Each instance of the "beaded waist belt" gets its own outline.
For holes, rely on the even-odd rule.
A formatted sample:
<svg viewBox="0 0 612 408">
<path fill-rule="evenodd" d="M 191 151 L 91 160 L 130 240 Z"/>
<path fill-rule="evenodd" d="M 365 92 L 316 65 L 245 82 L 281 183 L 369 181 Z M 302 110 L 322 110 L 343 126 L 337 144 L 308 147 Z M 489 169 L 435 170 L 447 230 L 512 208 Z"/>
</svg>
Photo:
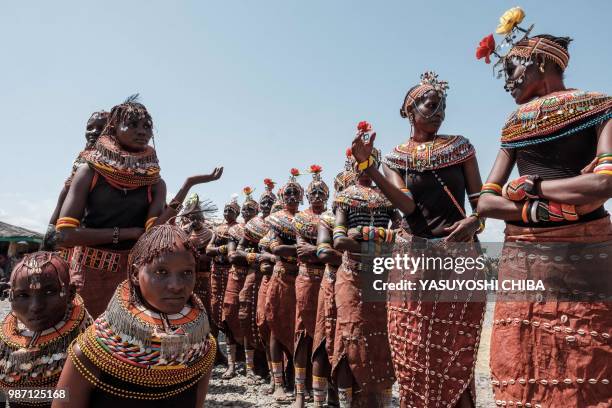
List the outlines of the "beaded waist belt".
<svg viewBox="0 0 612 408">
<path fill-rule="evenodd" d="M 299 267 L 299 274 L 303 276 L 314 277 L 321 278 L 322 277 L 325 270 L 325 266 L 311 266 L 304 264 L 300 264 Z"/>
<path fill-rule="evenodd" d="M 59 252 L 59 256 L 67 262 L 70 262 L 72 254 L 74 250 L 74 248 L 61 248 L 57 251 Z"/>
<path fill-rule="evenodd" d="M 277 261 L 273 270 L 273 275 L 275 275 L 279 277 L 286 276 L 297 276 L 298 272 L 298 270 L 292 270 L 288 268 L 285 267 L 285 262 L 281 261 Z M 293 268 L 294 269 L 296 265 L 292 263 L 288 263 L 289 266 L 290 264 Z"/>
<path fill-rule="evenodd" d="M 123 256 L 127 256 L 127 251 L 118 252 L 98 249 L 89 247 L 75 247 L 71 261 L 71 266 L 74 267 L 84 266 L 92 269 L 105 270 L 111 272 L 119 272 L 121 267 L 121 261 Z"/>
<path fill-rule="evenodd" d="M 363 261 L 359 261 L 349 258 L 346 252 L 343 256 L 342 262 L 343 266 L 351 272 L 355 273 L 356 272 L 372 272 L 373 268 L 373 257 L 363 256 Z"/>
<path fill-rule="evenodd" d="M 249 269 L 247 266 L 238 266 L 234 265 L 230 270 L 230 274 L 234 275 L 234 277 L 238 278 L 242 278 L 247 276 Z"/>
</svg>

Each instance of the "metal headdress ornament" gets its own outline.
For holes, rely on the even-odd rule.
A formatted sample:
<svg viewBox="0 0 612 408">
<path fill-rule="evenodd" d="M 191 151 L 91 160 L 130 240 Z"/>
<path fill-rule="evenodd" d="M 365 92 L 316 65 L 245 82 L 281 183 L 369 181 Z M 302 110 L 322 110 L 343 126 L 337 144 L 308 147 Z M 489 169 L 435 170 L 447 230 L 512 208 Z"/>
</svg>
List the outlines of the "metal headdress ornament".
<svg viewBox="0 0 612 408">
<path fill-rule="evenodd" d="M 267 179 L 264 179 L 265 190 L 263 194 L 261 195 L 260 200 L 260 204 L 264 199 L 268 198 L 272 200 L 273 202 L 276 201 L 277 197 L 276 196 L 273 192 L 273 190 L 275 186 L 275 182 L 269 178 L 265 178 Z"/>
<path fill-rule="evenodd" d="M 234 193 L 231 197 L 230 202 L 225 205 L 225 207 L 229 207 L 231 209 L 237 214 L 241 213 L 240 212 L 240 206 L 238 202 L 238 194 Z"/>
<path fill-rule="evenodd" d="M 408 117 L 407 106 L 416 105 L 417 100 L 426 94 L 427 92 L 432 91 L 436 93 L 442 99 L 446 98 L 447 92 L 446 92 L 449 88 L 448 82 L 443 80 L 438 80 L 438 74 L 432 71 L 426 71 L 421 76 L 420 83 L 409 92 L 406 96 L 401 112 L 400 111 L 402 117 Z"/>
<path fill-rule="evenodd" d="M 56 253 L 43 251 L 26 254 L 22 260 L 16 265 L 11 275 L 10 282 L 11 288 L 9 292 L 9 298 L 12 299 L 12 289 L 15 285 L 18 276 L 25 272 L 28 279 L 29 288 L 33 290 L 41 289 L 42 283 L 41 281 L 43 274 L 51 274 L 56 275 L 61 288 L 60 296 L 64 296 L 68 293 L 68 289 L 70 284 L 69 267 L 67 263 L 60 257 Z"/>
<path fill-rule="evenodd" d="M 290 171 L 290 176 L 288 181 L 282 188 L 282 194 L 286 194 L 285 193 L 289 187 L 294 187 L 298 189 L 299 191 L 299 200 L 301 204 L 303 202 L 304 190 L 297 180 L 297 179 L 301 174 L 298 168 L 292 168 Z M 280 195 L 280 190 L 279 193 Z"/>
<path fill-rule="evenodd" d="M 306 193 L 308 197 L 316 191 L 321 191 L 325 196 L 326 201 L 329 197 L 329 188 L 325 182 L 321 178 L 322 167 L 313 163 L 308 170 L 312 175 L 313 180 L 309 185 L 307 189 Z"/>
</svg>

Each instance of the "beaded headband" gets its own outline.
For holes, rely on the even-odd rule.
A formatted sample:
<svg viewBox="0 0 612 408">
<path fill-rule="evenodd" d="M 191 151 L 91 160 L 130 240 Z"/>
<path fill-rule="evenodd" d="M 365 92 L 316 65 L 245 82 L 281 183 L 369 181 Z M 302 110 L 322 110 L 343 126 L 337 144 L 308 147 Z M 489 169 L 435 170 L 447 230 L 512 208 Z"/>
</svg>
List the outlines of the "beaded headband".
<svg viewBox="0 0 612 408">
<path fill-rule="evenodd" d="M 316 191 L 322 191 L 325 196 L 326 200 L 329 196 L 329 188 L 326 183 L 322 180 L 321 176 L 322 168 L 321 166 L 315 164 L 310 166 L 309 171 L 312 175 L 313 181 L 308 185 L 306 193 L 308 197 Z"/>
<path fill-rule="evenodd" d="M 265 180 L 264 178 L 265 189 L 264 193 L 261 195 L 260 199 L 260 203 L 265 199 L 267 198 L 273 200 L 271 201 L 276 201 L 277 197 L 276 196 L 273 192 L 273 190 L 275 186 L 275 182 L 268 178 L 266 178 Z"/>
<path fill-rule="evenodd" d="M 61 293 L 65 295 L 70 284 L 69 266 L 60 256 L 53 252 L 40 251 L 33 253 L 24 255 L 24 257 L 15 267 L 12 272 L 10 280 L 11 288 L 9 295 L 12 300 L 12 292 L 17 278 L 21 273 L 25 272 L 28 278 L 29 288 L 33 290 L 41 288 L 41 279 L 43 274 L 52 275 L 56 275 L 60 284 L 62 292 Z"/>
<path fill-rule="evenodd" d="M 279 190 L 279 195 L 283 196 L 289 187 L 295 187 L 299 192 L 299 201 L 303 203 L 304 190 L 297 180 L 297 178 L 301 175 L 299 170 L 293 167 L 290 171 L 290 176 L 288 181 L 282 188 L 282 194 Z"/>
<path fill-rule="evenodd" d="M 402 117 L 406 117 L 407 113 L 406 106 L 415 104 L 417 100 L 430 91 L 434 91 L 441 98 L 445 98 L 447 89 L 449 88 L 447 81 L 439 80 L 437 74 L 432 71 L 427 71 L 422 74 L 420 83 L 409 92 L 406 96 L 404 104 L 402 108 Z"/>
<path fill-rule="evenodd" d="M 562 46 L 554 41 L 539 36 L 529 37 L 529 35 L 535 26 L 533 24 L 526 29 L 518 26 L 523 20 L 525 16 L 525 12 L 519 7 L 515 7 L 506 11 L 500 18 L 496 33 L 505 36 L 500 44 L 496 45 L 493 34 L 484 37 L 480 42 L 476 51 L 476 58 L 480 59 L 484 58 L 486 63 L 489 64 L 491 55 L 495 55 L 499 60 L 494 64 L 494 69 L 500 65 L 504 65 L 505 61 L 514 57 L 527 61 L 531 60 L 534 55 L 540 55 L 545 58 L 556 64 L 563 70 L 567 68 L 570 56 L 566 49 Z M 511 47 L 508 53 L 502 56 L 500 50 L 505 47 Z M 497 78 L 501 77 L 503 68 L 498 71 Z M 522 34 L 521 38 L 517 40 L 516 39 L 520 32 Z"/>
<path fill-rule="evenodd" d="M 252 194 L 254 190 L 250 187 L 248 186 L 243 188 L 243 192 L 245 195 L 245 200 L 243 204 L 243 209 L 251 209 L 258 210 L 259 206 L 258 202 L 253 199 Z"/>
<path fill-rule="evenodd" d="M 225 208 L 229 208 L 228 207 L 232 210 L 237 214 L 241 213 L 240 212 L 240 206 L 238 203 L 238 195 L 236 194 L 232 194 L 230 202 L 225 205 Z"/>
</svg>

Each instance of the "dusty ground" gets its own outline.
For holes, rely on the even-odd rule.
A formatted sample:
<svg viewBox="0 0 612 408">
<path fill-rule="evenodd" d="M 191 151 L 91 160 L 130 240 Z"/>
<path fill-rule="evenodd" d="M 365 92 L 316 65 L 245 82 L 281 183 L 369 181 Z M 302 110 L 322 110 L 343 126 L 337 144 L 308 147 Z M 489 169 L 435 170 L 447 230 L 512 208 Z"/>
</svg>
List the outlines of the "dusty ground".
<svg viewBox="0 0 612 408">
<path fill-rule="evenodd" d="M 247 384 L 245 376 L 239 376 L 229 380 L 222 380 L 220 377 L 223 370 L 220 366 L 213 371 L 206 407 L 265 407 L 288 406 L 276 404 L 271 397 L 264 395 L 261 391 L 266 386 L 254 386 Z M 494 304 L 489 302 L 482 335 L 476 370 L 477 400 L 477 407 L 482 408 L 494 406 L 490 387 L 488 363 L 489 357 L 489 341 L 491 329 L 491 318 Z M 8 311 L 8 302 L 4 301 L 0 303 L 0 318 Z M 397 386 L 394 390 L 394 401 L 397 407 Z"/>
</svg>

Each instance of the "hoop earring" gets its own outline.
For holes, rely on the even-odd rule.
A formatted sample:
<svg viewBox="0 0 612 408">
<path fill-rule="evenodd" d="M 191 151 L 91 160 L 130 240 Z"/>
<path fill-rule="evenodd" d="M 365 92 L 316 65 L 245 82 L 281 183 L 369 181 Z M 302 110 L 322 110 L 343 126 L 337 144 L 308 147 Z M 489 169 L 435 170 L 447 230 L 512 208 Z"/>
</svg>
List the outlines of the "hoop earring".
<svg viewBox="0 0 612 408">
<path fill-rule="evenodd" d="M 539 70 L 541 73 L 545 73 L 544 64 L 545 63 L 541 63 L 540 65 L 539 63 Z"/>
</svg>

